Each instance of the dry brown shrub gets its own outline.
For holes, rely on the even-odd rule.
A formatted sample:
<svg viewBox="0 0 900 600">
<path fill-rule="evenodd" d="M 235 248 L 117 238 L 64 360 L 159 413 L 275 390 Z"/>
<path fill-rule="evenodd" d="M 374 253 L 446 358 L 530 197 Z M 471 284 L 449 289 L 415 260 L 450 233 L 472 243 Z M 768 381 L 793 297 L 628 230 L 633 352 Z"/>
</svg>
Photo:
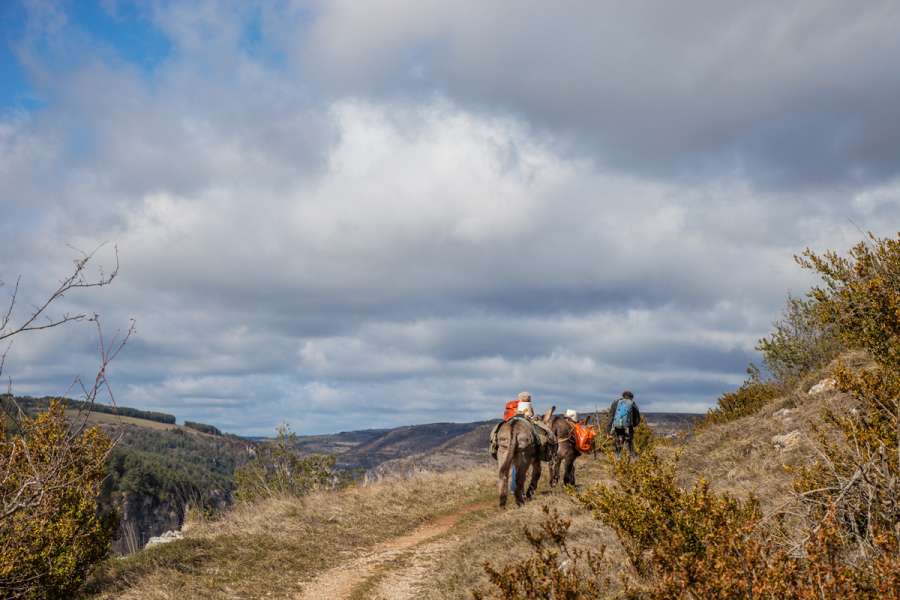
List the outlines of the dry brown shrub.
<svg viewBox="0 0 900 600">
<path fill-rule="evenodd" d="M 571 521 L 562 517 L 557 510 L 543 506 L 544 518 L 537 529 L 525 527 L 524 534 L 531 547 L 532 553 L 528 558 L 496 568 L 489 561 L 484 564 L 491 586 L 473 591 L 475 600 L 531 600 L 537 598 L 551 598 L 563 600 L 591 600 L 609 596 L 610 580 L 601 574 L 608 570 L 603 558 L 605 548 L 595 551 L 568 547 L 567 540 Z"/>
</svg>

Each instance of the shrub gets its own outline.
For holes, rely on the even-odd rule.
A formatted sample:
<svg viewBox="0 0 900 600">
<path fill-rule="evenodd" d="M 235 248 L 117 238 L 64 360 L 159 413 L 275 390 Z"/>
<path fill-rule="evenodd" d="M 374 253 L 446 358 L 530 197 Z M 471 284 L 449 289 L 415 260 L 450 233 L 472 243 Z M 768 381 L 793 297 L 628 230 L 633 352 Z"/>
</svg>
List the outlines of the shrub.
<svg viewBox="0 0 900 600">
<path fill-rule="evenodd" d="M 236 495 L 240 501 L 253 501 L 261 498 L 282 495 L 300 496 L 319 489 L 335 487 L 341 478 L 333 471 L 335 460 L 333 456 L 321 455 L 300 456 L 293 448 L 296 443 L 296 435 L 284 424 L 277 429 L 278 436 L 274 441 L 261 444 L 256 450 L 256 455 L 251 461 L 240 467 L 235 472 Z"/>
<path fill-rule="evenodd" d="M 718 399 L 716 407 L 710 409 L 700 426 L 723 423 L 754 414 L 775 398 L 779 396 L 782 390 L 776 383 L 769 381 L 762 381 L 758 369 L 752 365 L 748 369 L 749 377 L 738 390 L 724 394 Z"/>
<path fill-rule="evenodd" d="M 839 361 L 835 374 L 839 389 L 849 394 L 842 409 L 825 412 L 824 424 L 816 430 L 820 460 L 800 470 L 794 482 L 800 506 L 809 518 L 798 543 L 784 548 L 778 514 L 764 519 L 755 500 L 741 501 L 713 492 L 703 480 L 687 491 L 676 486 L 675 465 L 661 461 L 653 451 L 645 453 L 634 463 L 614 463 L 616 487 L 595 486 L 580 496 L 582 501 L 615 530 L 642 585 L 635 587 L 635 597 L 660 598 L 752 597 L 775 598 L 900 598 L 900 382 L 900 240 L 871 239 L 854 247 L 846 259 L 832 252 L 820 256 L 808 251 L 797 262 L 821 275 L 824 285 L 811 290 L 808 301 L 792 303 L 785 321 L 776 325 L 776 332 L 762 344 L 769 365 L 781 382 L 794 381 L 827 361 L 835 348 L 863 349 L 875 364 L 856 370 Z M 757 370 L 750 369 L 750 377 L 738 391 L 722 396 L 705 423 L 724 422 L 754 413 L 780 392 L 777 383 L 761 381 Z M 814 356 L 817 347 L 824 355 Z"/>
<path fill-rule="evenodd" d="M 634 432 L 633 442 L 636 452 L 639 454 L 649 451 L 655 446 L 658 440 L 657 437 L 647 423 L 645 418 L 642 417 L 637 427 L 635 427 Z"/>
<path fill-rule="evenodd" d="M 900 500 L 900 418 L 900 239 L 880 239 L 870 236 L 868 243 L 860 243 L 851 249 L 848 258 L 832 252 L 819 256 L 808 250 L 797 261 L 805 268 L 817 271 L 825 284 L 810 292 L 817 303 L 817 315 L 822 323 L 832 326 L 842 341 L 850 347 L 864 349 L 876 364 L 868 369 L 856 370 L 840 362 L 835 372 L 838 388 L 852 396 L 853 406 L 838 412 L 825 412 L 825 426 L 817 432 L 821 459 L 799 473 L 795 487 L 817 528 L 827 518 L 832 518 L 843 540 L 845 552 L 855 554 L 851 558 L 863 563 L 900 554 Z"/>
<path fill-rule="evenodd" d="M 524 533 L 532 549 L 532 555 L 524 560 L 512 563 L 498 569 L 487 562 L 483 565 L 491 583 L 491 588 L 472 591 L 475 600 L 529 600 L 537 598 L 548 598 L 572 600 L 592 600 L 606 596 L 609 589 L 609 579 L 598 574 L 607 570 L 603 558 L 604 549 L 599 552 L 570 548 L 567 543 L 568 531 L 572 522 L 561 517 L 557 510 L 543 506 L 544 519 L 537 530 L 524 529 Z"/>
<path fill-rule="evenodd" d="M 625 580 L 626 597 L 655 599 L 696 598 L 897 598 L 900 591 L 900 556 L 883 552 L 870 567 L 858 567 L 843 561 L 843 541 L 834 518 L 827 518 L 800 548 L 800 553 L 792 553 L 777 541 L 782 527 L 777 515 L 765 520 L 755 499 L 740 500 L 711 491 L 708 483 L 702 480 L 689 489 L 682 489 L 677 484 L 675 464 L 664 460 L 651 450 L 632 463 L 621 461 L 613 465 L 616 487 L 596 485 L 579 496 L 579 500 L 615 531 L 630 563 L 631 577 Z"/>
<path fill-rule="evenodd" d="M 642 584 L 645 592 L 653 591 L 654 597 L 679 597 L 679 590 L 687 590 L 699 597 L 738 597 L 754 583 L 753 573 L 742 576 L 744 564 L 760 562 L 759 546 L 745 541 L 753 525 L 760 517 L 759 504 L 753 499 L 743 501 L 713 493 L 705 481 L 700 481 L 691 490 L 683 490 L 677 484 L 675 464 L 664 460 L 651 450 L 632 462 L 620 461 L 612 464 L 617 486 L 595 485 L 578 498 L 615 531 L 634 570 L 649 586 Z"/>
<path fill-rule="evenodd" d="M 825 366 L 845 348 L 830 324 L 822 322 L 817 313 L 819 306 L 814 298 L 800 299 L 789 296 L 782 318 L 774 323 L 775 330 L 767 337 L 760 340 L 756 349 L 762 353 L 764 364 L 777 381 L 786 387 L 796 384 L 800 378 Z"/>
<path fill-rule="evenodd" d="M 78 588 L 93 565 L 107 555 L 115 522 L 114 517 L 98 515 L 97 500 L 106 471 L 105 462 L 112 445 L 108 437 L 97 428 L 84 429 L 66 419 L 63 406 L 57 402 L 51 402 L 47 411 L 33 417 L 19 415 L 20 435 L 9 436 L 0 429 L 0 593 L 3 597 L 56 598 L 70 597 Z"/>
</svg>

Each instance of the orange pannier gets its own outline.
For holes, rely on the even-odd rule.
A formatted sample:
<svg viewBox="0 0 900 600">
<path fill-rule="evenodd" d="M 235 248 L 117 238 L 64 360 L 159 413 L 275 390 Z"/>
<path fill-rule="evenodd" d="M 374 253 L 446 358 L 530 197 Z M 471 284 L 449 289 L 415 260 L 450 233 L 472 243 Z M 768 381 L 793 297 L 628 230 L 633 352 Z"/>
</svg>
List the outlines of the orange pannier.
<svg viewBox="0 0 900 600">
<path fill-rule="evenodd" d="M 575 445 L 578 450 L 583 453 L 589 453 L 593 448 L 593 442 L 597 433 L 595 429 L 589 426 L 583 425 L 580 423 L 574 423 L 573 426 L 574 431 Z"/>
<path fill-rule="evenodd" d="M 512 400 L 506 403 L 503 418 L 505 422 L 514 416 L 515 416 L 519 402 L 517 398 L 516 400 Z"/>
</svg>

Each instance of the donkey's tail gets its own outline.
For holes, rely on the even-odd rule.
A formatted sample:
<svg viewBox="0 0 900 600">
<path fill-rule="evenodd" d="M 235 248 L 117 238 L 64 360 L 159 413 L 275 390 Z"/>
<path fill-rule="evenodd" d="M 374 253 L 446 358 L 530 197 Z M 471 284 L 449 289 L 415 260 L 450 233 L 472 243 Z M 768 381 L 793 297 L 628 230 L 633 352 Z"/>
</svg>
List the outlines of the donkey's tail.
<svg viewBox="0 0 900 600">
<path fill-rule="evenodd" d="M 500 473 L 507 473 L 513 462 L 514 456 L 518 449 L 517 446 L 516 431 L 515 427 L 510 427 L 510 437 L 507 452 L 500 467 Z"/>
</svg>

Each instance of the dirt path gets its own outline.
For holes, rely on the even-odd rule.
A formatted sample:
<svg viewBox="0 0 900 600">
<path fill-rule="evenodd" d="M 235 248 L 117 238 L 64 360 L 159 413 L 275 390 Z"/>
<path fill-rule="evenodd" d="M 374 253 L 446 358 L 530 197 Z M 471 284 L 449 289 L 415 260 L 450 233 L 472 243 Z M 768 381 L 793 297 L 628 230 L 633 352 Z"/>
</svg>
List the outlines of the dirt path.
<svg viewBox="0 0 900 600">
<path fill-rule="evenodd" d="M 361 556 L 341 564 L 321 574 L 308 584 L 298 598 L 302 600 L 349 600 L 357 590 L 369 580 L 379 577 L 378 590 L 372 596 L 389 600 L 398 600 L 415 597 L 414 588 L 419 575 L 423 575 L 428 562 L 448 543 L 444 538 L 465 515 L 490 506 L 485 501 L 466 505 L 457 511 L 440 517 L 416 529 L 408 534 L 382 542 Z M 410 564 L 404 564 L 402 568 L 397 570 L 395 579 L 391 565 L 415 549 L 415 555 Z"/>
</svg>

